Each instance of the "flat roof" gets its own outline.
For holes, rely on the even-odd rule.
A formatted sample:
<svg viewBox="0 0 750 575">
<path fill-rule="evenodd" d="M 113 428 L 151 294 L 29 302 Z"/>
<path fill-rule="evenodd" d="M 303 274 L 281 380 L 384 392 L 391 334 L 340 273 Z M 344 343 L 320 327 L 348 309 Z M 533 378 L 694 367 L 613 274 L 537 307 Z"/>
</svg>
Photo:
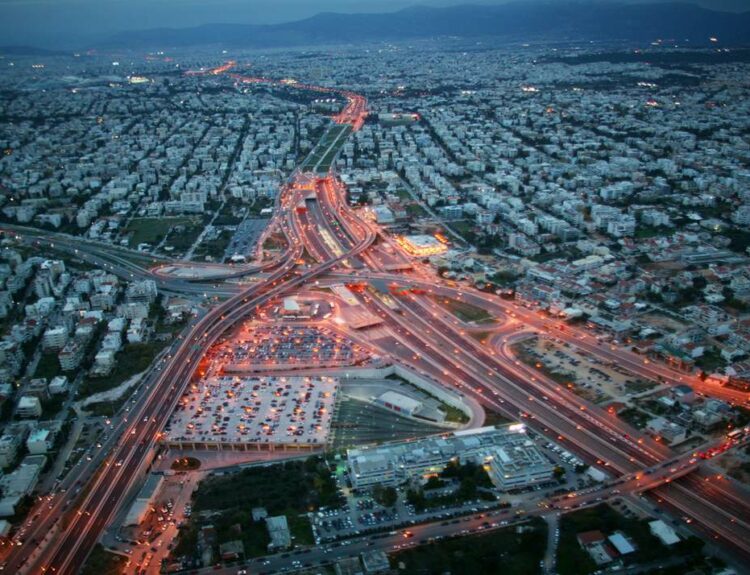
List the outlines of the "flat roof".
<svg viewBox="0 0 750 575">
<path fill-rule="evenodd" d="M 419 401 L 402 394 L 392 391 L 388 391 L 378 396 L 378 401 L 385 403 L 389 403 L 402 409 L 413 411 L 422 407 L 422 403 Z"/>
<path fill-rule="evenodd" d="M 662 520 L 661 519 L 649 522 L 649 526 L 652 533 L 661 539 L 664 544 L 669 545 L 679 542 L 679 537 L 671 527 Z"/>
<path fill-rule="evenodd" d="M 609 541 L 621 555 L 629 554 L 635 551 L 635 548 L 622 533 L 616 532 L 608 537 Z"/>
<path fill-rule="evenodd" d="M 416 234 L 404 236 L 404 239 L 409 242 L 413 245 L 419 247 L 443 247 L 443 244 L 431 235 L 423 234 Z"/>
</svg>

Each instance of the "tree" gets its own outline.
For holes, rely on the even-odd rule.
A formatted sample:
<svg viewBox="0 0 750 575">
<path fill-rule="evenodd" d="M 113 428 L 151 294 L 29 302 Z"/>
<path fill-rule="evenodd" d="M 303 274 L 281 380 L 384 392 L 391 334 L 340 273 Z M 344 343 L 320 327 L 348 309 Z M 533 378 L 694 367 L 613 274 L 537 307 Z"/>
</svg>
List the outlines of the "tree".
<svg viewBox="0 0 750 575">
<path fill-rule="evenodd" d="M 427 490 L 433 489 L 437 489 L 444 486 L 444 482 L 437 476 L 432 474 L 428 479 L 423 488 Z"/>
<path fill-rule="evenodd" d="M 418 511 L 424 509 L 426 503 L 424 495 L 421 490 L 413 489 L 408 489 L 406 493 L 406 502 L 414 506 Z"/>
<path fill-rule="evenodd" d="M 391 486 L 385 487 L 380 484 L 376 484 L 372 491 L 373 499 L 380 504 L 386 507 L 393 507 L 396 503 L 398 499 L 398 493 L 395 488 Z"/>
<path fill-rule="evenodd" d="M 477 494 L 477 485 L 473 478 L 467 477 L 463 479 L 462 478 L 459 488 L 456 493 L 456 494 L 460 499 L 465 500 L 474 499 Z"/>
</svg>

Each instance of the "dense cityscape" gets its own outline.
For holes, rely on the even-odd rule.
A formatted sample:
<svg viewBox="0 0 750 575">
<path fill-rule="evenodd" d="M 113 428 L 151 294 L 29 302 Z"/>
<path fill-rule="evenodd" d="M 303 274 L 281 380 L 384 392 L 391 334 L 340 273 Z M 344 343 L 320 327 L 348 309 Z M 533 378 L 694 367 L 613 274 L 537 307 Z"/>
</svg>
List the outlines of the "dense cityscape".
<svg viewBox="0 0 750 575">
<path fill-rule="evenodd" d="M 0 50 L 0 573 L 25 574 L 292 573 L 743 574 L 750 568 L 750 53 L 711 36 L 701 48 L 655 38 L 650 43 L 477 40 L 459 36 L 267 48 L 203 45 L 158 49 Z"/>
</svg>

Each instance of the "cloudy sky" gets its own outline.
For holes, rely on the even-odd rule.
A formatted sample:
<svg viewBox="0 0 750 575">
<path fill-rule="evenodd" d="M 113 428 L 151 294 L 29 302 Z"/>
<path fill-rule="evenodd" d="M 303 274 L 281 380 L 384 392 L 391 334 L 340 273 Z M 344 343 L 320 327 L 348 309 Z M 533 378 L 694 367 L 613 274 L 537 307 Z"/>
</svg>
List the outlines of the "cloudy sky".
<svg viewBox="0 0 750 575">
<path fill-rule="evenodd" d="M 417 4 L 442 5 L 469 3 L 500 3 L 504 0 L 0 0 L 0 45 L 29 45 L 34 46 L 76 48 L 121 30 L 161 27 L 182 27 L 221 22 L 244 23 L 272 23 L 303 18 L 322 11 L 359 12 L 386 12 Z M 750 0 L 688 0 L 714 9 L 737 10 L 750 10 Z"/>
</svg>

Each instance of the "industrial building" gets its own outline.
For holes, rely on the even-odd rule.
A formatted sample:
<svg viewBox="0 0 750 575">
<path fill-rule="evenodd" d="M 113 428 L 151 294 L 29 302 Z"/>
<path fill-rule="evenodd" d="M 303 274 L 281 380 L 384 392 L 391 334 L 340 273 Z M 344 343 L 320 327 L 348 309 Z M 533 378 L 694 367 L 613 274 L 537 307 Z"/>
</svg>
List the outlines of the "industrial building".
<svg viewBox="0 0 750 575">
<path fill-rule="evenodd" d="M 554 465 L 545 457 L 526 433 L 525 427 L 521 423 L 499 427 L 486 427 L 474 430 L 460 431 L 415 441 L 392 443 L 379 446 L 350 449 L 347 453 L 349 477 L 355 489 L 367 489 L 377 484 L 386 485 L 397 485 L 416 477 L 425 477 L 441 472 L 451 460 L 472 461 L 483 464 L 494 484 L 502 490 L 518 489 L 552 480 Z"/>
<path fill-rule="evenodd" d="M 531 440 L 522 443 L 513 442 L 509 445 L 503 445 L 492 448 L 485 457 L 485 463 L 489 464 L 489 475 L 495 485 L 502 490 L 507 491 L 515 489 L 521 489 L 529 485 L 547 482 L 552 479 L 554 467 Z"/>
<path fill-rule="evenodd" d="M 164 478 L 159 474 L 150 474 L 138 493 L 129 510 L 123 525 L 128 526 L 139 525 L 145 518 L 151 508 L 153 501 L 161 486 Z"/>
</svg>

